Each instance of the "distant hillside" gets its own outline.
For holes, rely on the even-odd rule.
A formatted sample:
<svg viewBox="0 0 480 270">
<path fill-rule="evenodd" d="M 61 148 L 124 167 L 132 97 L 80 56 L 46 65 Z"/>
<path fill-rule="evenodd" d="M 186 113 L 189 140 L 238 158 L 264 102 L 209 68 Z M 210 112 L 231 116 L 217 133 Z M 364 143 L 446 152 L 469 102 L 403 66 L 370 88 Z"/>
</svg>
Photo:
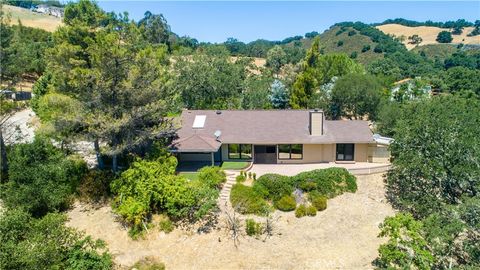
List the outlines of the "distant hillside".
<svg viewBox="0 0 480 270">
<path fill-rule="evenodd" d="M 320 35 L 320 43 L 321 47 L 325 53 L 345 53 L 355 59 L 354 55 L 356 52 L 356 60 L 361 63 L 366 64 L 378 59 L 383 58 L 383 53 L 379 52 L 379 53 L 374 52 L 374 48 L 379 44 L 377 42 L 373 42 L 370 37 L 362 34 L 357 30 L 352 27 L 334 26 L 329 29 Z M 310 47 L 313 39 L 303 39 L 302 42 L 306 48 Z"/>
<path fill-rule="evenodd" d="M 61 19 L 53 16 L 42 14 L 36 13 L 28 9 L 7 5 L 3 5 L 4 11 L 11 16 L 10 23 L 14 25 L 18 24 L 19 19 L 24 26 L 39 28 L 51 32 L 55 31 L 58 27 L 62 25 Z"/>
<path fill-rule="evenodd" d="M 416 34 L 420 36 L 423 40 L 420 46 L 424 45 L 433 44 L 439 44 L 436 40 L 438 33 L 446 30 L 451 31 L 448 29 L 430 26 L 420 26 L 414 27 L 397 24 L 387 24 L 381 25 L 375 27 L 387 34 L 394 35 L 395 37 L 399 37 L 404 36 L 405 38 L 403 42 L 408 49 L 412 49 L 416 46 L 408 43 L 408 37 Z M 466 35 L 473 31 L 474 27 L 465 27 L 461 35 L 452 35 L 453 39 L 452 44 L 457 44 L 461 43 L 466 44 L 480 44 L 480 36 L 468 36 Z"/>
</svg>

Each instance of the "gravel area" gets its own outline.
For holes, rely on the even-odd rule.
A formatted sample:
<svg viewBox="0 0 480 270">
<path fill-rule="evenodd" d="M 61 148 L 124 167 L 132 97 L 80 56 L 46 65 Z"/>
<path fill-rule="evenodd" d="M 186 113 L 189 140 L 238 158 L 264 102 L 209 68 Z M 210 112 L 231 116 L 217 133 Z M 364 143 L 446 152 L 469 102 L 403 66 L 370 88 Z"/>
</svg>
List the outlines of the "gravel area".
<svg viewBox="0 0 480 270">
<path fill-rule="evenodd" d="M 386 240 L 377 238 L 379 231 L 378 226 L 386 216 L 390 216 L 395 213 L 385 199 L 383 182 L 381 174 L 372 175 L 358 176 L 358 190 L 355 194 L 348 193 L 329 200 L 327 209 L 313 217 L 295 218 L 293 212 L 285 213 L 277 211 L 273 214 L 278 219 L 275 223 L 275 235 L 265 241 L 246 236 L 241 236 L 238 248 L 235 247 L 226 230 L 222 228 L 207 234 L 203 234 L 177 229 L 167 235 L 152 228 L 145 239 L 135 241 L 129 238 L 126 231 L 115 219 L 110 207 L 104 206 L 96 209 L 78 203 L 68 214 L 70 219 L 68 225 L 84 231 L 88 234 L 106 241 L 116 263 L 123 267 L 130 266 L 146 256 L 153 256 L 166 264 L 167 269 L 372 269 L 371 262 L 376 258 L 378 246 Z"/>
</svg>

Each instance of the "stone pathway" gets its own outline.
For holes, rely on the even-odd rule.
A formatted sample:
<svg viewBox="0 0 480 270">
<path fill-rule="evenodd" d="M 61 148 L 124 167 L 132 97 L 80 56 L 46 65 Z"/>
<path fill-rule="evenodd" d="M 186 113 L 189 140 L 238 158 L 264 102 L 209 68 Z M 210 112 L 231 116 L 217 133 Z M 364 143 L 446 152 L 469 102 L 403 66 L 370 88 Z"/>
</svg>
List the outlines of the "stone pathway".
<svg viewBox="0 0 480 270">
<path fill-rule="evenodd" d="M 225 210 L 225 208 L 230 208 L 230 200 L 229 202 L 230 192 L 232 187 L 236 182 L 236 176 L 239 175 L 239 171 L 228 170 L 224 170 L 227 176 L 227 180 L 222 189 L 220 193 L 219 202 L 219 206 L 221 210 Z"/>
</svg>

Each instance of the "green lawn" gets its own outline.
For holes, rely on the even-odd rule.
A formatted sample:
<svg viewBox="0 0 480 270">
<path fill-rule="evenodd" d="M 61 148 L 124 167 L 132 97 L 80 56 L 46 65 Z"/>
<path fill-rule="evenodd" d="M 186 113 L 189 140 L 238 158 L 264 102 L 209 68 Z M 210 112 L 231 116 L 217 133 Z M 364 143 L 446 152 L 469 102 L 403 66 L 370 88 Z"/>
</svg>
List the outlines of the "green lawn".
<svg viewBox="0 0 480 270">
<path fill-rule="evenodd" d="M 198 172 L 180 172 L 179 175 L 182 175 L 186 177 L 187 179 L 194 180 L 198 179 Z"/>
<path fill-rule="evenodd" d="M 249 162 L 243 161 L 237 161 L 231 162 L 233 161 L 229 161 L 227 162 L 223 162 L 221 166 L 222 169 L 227 170 L 239 170 L 244 169 L 249 166 Z"/>
</svg>

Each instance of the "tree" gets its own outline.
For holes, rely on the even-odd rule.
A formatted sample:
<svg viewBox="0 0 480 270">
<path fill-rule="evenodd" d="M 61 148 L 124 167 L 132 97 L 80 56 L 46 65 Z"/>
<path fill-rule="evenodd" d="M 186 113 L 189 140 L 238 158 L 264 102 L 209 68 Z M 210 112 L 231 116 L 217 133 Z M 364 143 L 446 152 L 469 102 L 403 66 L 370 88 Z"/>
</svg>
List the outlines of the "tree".
<svg viewBox="0 0 480 270">
<path fill-rule="evenodd" d="M 36 138 L 32 144 L 16 144 L 9 153 L 9 177 L 7 182 L 2 186 L 0 195 L 6 206 L 12 208 L 19 208 L 23 209 L 36 217 L 45 215 L 48 212 L 66 209 L 71 201 L 71 196 L 74 192 L 82 175 L 86 170 L 86 166 L 84 162 L 80 160 L 65 156 L 62 152 L 44 139 Z"/>
<path fill-rule="evenodd" d="M 166 118 L 167 113 L 175 109 L 175 95 L 167 85 L 168 79 L 166 68 L 167 62 L 165 46 L 153 46 L 145 43 L 136 25 L 118 20 L 111 23 L 102 28 L 97 27 L 104 15 L 95 4 L 80 2 L 66 5 L 77 16 L 71 18 L 73 25 L 66 21 L 67 26 L 55 33 L 55 47 L 50 51 L 51 58 L 49 69 L 53 77 L 54 86 L 58 93 L 68 96 L 81 104 L 81 124 L 84 128 L 73 131 L 74 135 L 86 137 L 94 142 L 100 168 L 102 166 L 101 153 L 112 157 L 112 168 L 115 172 L 118 168 L 118 156 L 149 144 L 151 140 L 170 136 L 173 132 L 172 122 Z M 99 146 L 102 141 L 107 147 L 101 150 Z M 85 11 L 82 5 L 88 6 Z"/>
<path fill-rule="evenodd" d="M 451 43 L 453 39 L 452 36 L 452 34 L 448 31 L 441 31 L 437 36 L 436 41 L 440 43 Z"/>
<path fill-rule="evenodd" d="M 281 81 L 277 80 L 275 80 L 271 85 L 269 98 L 273 108 L 278 109 L 286 109 L 288 105 L 289 98 L 288 97 L 288 92 L 284 85 Z"/>
<path fill-rule="evenodd" d="M 174 89 L 181 94 L 183 105 L 189 109 L 233 109 L 240 108 L 242 100 L 242 93 L 245 89 L 246 67 L 246 62 L 241 59 L 234 62 L 230 61 L 230 56 L 223 46 L 218 48 L 213 48 L 209 51 L 196 53 L 190 58 L 183 58 L 178 61 L 175 66 L 176 72 L 174 83 Z"/>
<path fill-rule="evenodd" d="M 480 126 L 476 122 L 480 117 L 480 102 L 476 99 L 468 99 L 455 96 L 442 96 L 405 105 L 395 127 L 394 143 L 390 146 L 393 161 L 391 170 L 387 173 L 386 184 L 388 197 L 394 206 L 400 209 L 409 211 L 417 217 L 424 217 L 435 212 L 445 204 L 457 204 L 463 196 L 473 196 L 479 192 L 478 180 L 480 176 L 480 144 L 479 137 L 474 134 L 480 133 Z"/>
<path fill-rule="evenodd" d="M 245 91 L 243 92 L 242 107 L 244 109 L 266 109 L 271 108 L 270 99 L 269 100 L 270 86 L 272 81 L 271 77 L 265 74 L 257 75 L 252 74 L 246 78 L 245 83 Z"/>
<path fill-rule="evenodd" d="M 462 34 L 463 30 L 463 26 L 457 25 L 459 26 L 456 26 L 454 27 L 452 32 L 450 33 L 453 35 L 458 35 Z"/>
<path fill-rule="evenodd" d="M 305 38 L 314 38 L 319 35 L 319 33 L 315 31 L 311 31 L 313 32 L 309 32 L 305 34 Z"/>
<path fill-rule="evenodd" d="M 32 218 L 28 213 L 20 209 L 8 209 L 2 212 L 2 217 L 0 220 L 0 241 L 3 243 L 0 246 L 0 269 L 89 269 L 102 270 L 111 269 L 113 264 L 111 257 L 107 250 L 104 242 L 87 237 L 64 224 L 67 220 L 66 215 L 55 213 L 50 213 L 39 219 Z"/>
<path fill-rule="evenodd" d="M 271 49 L 267 52 L 267 56 L 266 65 L 271 68 L 274 73 L 278 74 L 282 66 L 286 64 L 287 62 L 287 56 L 284 50 L 280 46 L 276 45 Z"/>
<path fill-rule="evenodd" d="M 422 222 L 417 221 L 409 214 L 400 213 L 392 217 L 387 217 L 380 227 L 381 231 L 379 236 L 384 237 L 389 237 L 388 243 L 380 245 L 379 252 L 379 256 L 374 263 L 379 269 L 422 269 L 426 270 L 432 267 L 434 262 L 434 258 L 430 250 L 427 242 L 422 235 L 423 226 Z"/>
<path fill-rule="evenodd" d="M 170 26 L 167 23 L 166 19 L 164 18 L 162 14 L 153 14 L 149 11 L 146 11 L 143 18 L 138 22 L 138 26 L 144 37 L 144 39 L 153 44 L 167 44 L 168 46 L 172 46 L 169 39 L 171 34 Z"/>
<path fill-rule="evenodd" d="M 453 67 L 447 70 L 443 75 L 443 81 L 445 82 L 448 92 L 452 93 L 465 94 L 472 93 L 477 95 L 477 97 L 480 97 L 480 70 L 476 69 L 471 69 L 463 67 L 457 66 L 459 67 Z"/>
<path fill-rule="evenodd" d="M 415 34 L 413 35 L 408 37 L 409 41 L 410 44 L 419 45 L 423 40 L 419 35 Z"/>
<path fill-rule="evenodd" d="M 331 113 L 333 118 L 336 119 L 343 117 L 359 119 L 367 115 L 369 119 L 375 119 L 377 114 L 378 106 L 380 101 L 382 88 L 376 78 L 370 75 L 366 75 L 351 73 L 339 78 L 332 90 Z"/>
</svg>

